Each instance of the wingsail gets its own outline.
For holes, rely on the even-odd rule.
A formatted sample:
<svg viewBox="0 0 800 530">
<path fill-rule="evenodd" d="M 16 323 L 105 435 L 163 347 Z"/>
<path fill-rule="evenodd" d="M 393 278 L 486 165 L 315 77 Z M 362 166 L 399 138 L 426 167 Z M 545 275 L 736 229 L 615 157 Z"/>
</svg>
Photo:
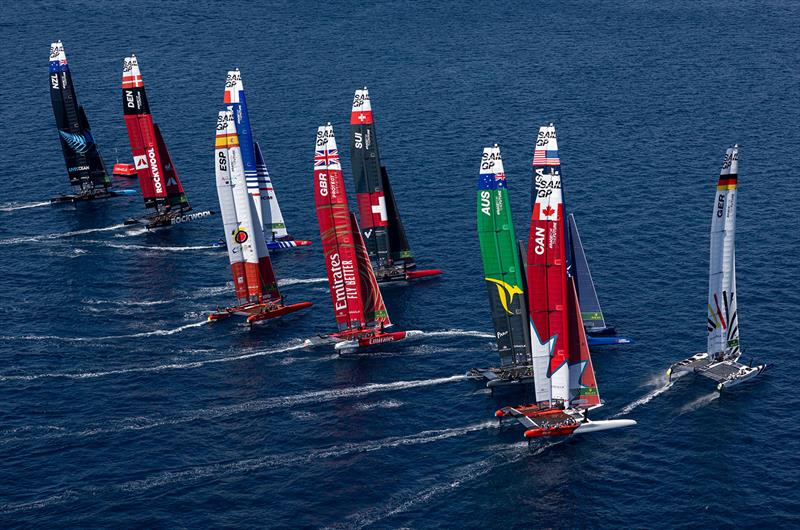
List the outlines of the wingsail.
<svg viewBox="0 0 800 530">
<path fill-rule="evenodd" d="M 608 329 L 605 321 L 584 250 L 574 215 L 570 213 L 568 218 L 574 275 L 576 282 L 584 326 L 588 332 L 596 331 L 601 332 Z"/>
</svg>

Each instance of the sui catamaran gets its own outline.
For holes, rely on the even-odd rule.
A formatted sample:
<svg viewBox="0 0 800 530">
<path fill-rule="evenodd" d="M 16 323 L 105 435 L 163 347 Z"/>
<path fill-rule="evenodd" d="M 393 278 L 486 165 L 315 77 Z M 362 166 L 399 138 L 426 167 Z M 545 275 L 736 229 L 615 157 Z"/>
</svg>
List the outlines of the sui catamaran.
<svg viewBox="0 0 800 530">
<path fill-rule="evenodd" d="M 53 110 L 70 183 L 75 189 L 75 193 L 62 195 L 50 199 L 50 203 L 66 203 L 113 197 L 129 193 L 110 190 L 111 182 L 104 163 L 93 137 L 84 108 L 78 102 L 63 45 L 60 40 L 51 44 L 49 60 L 50 93 Z"/>
<path fill-rule="evenodd" d="M 288 233 L 283 216 L 259 143 L 255 141 L 250 123 L 241 73 L 238 68 L 227 73 L 224 97 L 224 102 L 233 112 L 241 146 L 241 151 L 248 191 L 253 198 L 258 221 L 263 228 L 268 250 L 279 250 L 311 245 L 311 241 L 296 239 Z M 219 246 L 224 246 L 224 242 L 220 242 Z"/>
<path fill-rule="evenodd" d="M 735 258 L 735 236 L 736 194 L 738 175 L 738 144 L 727 149 L 717 185 L 712 214 L 710 245 L 709 283 L 707 306 L 707 350 L 672 365 L 667 372 L 669 379 L 672 375 L 690 371 L 715 381 L 717 391 L 740 384 L 762 373 L 766 368 L 767 364 L 754 366 L 752 360 L 746 365 L 739 362 L 741 356 L 736 289 Z"/>
<path fill-rule="evenodd" d="M 133 55 L 124 59 L 122 82 L 122 100 L 125 120 L 135 167 L 137 171 L 146 208 L 153 208 L 155 212 L 141 218 L 125 220 L 125 224 L 143 224 L 149 229 L 164 227 L 210 216 L 214 212 L 208 211 L 189 213 L 191 208 L 158 125 L 153 122 L 141 74 L 136 56 Z"/>
<path fill-rule="evenodd" d="M 636 421 L 625 419 L 591 421 L 587 412 L 602 405 L 582 318 L 574 276 L 569 272 L 567 260 L 567 232 L 555 130 L 553 124 L 540 127 L 533 161 L 536 167 L 536 194 L 531 221 L 526 264 L 527 300 L 530 319 L 531 355 L 536 404 L 504 408 L 495 412 L 498 419 L 513 418 L 526 427 L 525 435 L 527 439 L 585 433 L 634 425 Z"/>
<path fill-rule="evenodd" d="M 219 310 L 209 315 L 208 320 L 219 320 L 234 315 L 245 316 L 247 323 L 252 323 L 288 314 L 311 306 L 310 301 L 287 305 L 283 303 L 284 299 L 279 290 L 267 247 L 262 224 L 256 215 L 258 196 L 251 193 L 244 173 L 243 158 L 233 110 L 219 111 L 215 142 L 216 183 L 229 258 L 238 305 Z"/>
<path fill-rule="evenodd" d="M 344 352 L 405 339 L 408 333 L 404 331 L 385 331 L 392 325 L 356 218 L 349 210 L 344 182 L 333 127 L 329 124 L 318 128 L 314 160 L 315 200 L 330 289 L 338 330 L 324 338 L 334 341 L 336 350 Z"/>
<path fill-rule="evenodd" d="M 356 186 L 358 210 L 361 223 L 361 232 L 370 258 L 377 266 L 376 275 L 379 282 L 402 281 L 443 274 L 441 270 L 417 270 L 415 260 L 410 248 L 386 169 L 381 163 L 378 148 L 376 132 L 368 90 L 364 88 L 355 91 L 351 114 L 351 163 Z"/>
</svg>

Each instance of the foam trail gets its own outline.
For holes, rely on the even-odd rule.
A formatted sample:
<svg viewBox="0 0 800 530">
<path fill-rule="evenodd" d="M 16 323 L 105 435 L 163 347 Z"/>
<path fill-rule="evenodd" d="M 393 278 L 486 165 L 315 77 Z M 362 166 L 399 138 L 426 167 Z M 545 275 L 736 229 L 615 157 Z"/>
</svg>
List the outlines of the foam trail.
<svg viewBox="0 0 800 530">
<path fill-rule="evenodd" d="M 278 286 L 286 286 L 298 284 L 304 284 L 321 283 L 329 281 L 327 278 L 310 278 L 302 279 L 288 278 L 278 280 Z"/>
<path fill-rule="evenodd" d="M 161 252 L 180 252 L 200 250 L 207 250 L 215 248 L 209 245 L 191 246 L 154 246 L 116 243 L 112 241 L 98 241 L 85 241 L 88 243 L 92 243 L 101 245 L 116 249 L 129 250 L 160 251 Z"/>
<path fill-rule="evenodd" d="M 88 229 L 59 233 L 54 233 L 37 236 L 28 236 L 18 237 L 0 240 L 0 245 L 18 244 L 20 243 L 35 242 L 70 237 L 92 233 L 116 230 L 126 226 L 123 224 L 119 224 L 101 228 Z"/>
<path fill-rule="evenodd" d="M 40 207 L 49 205 L 51 203 L 48 201 L 40 201 L 42 202 L 20 203 L 7 203 L 0 206 L 0 212 L 8 212 L 25 209 Z"/>
<path fill-rule="evenodd" d="M 715 391 L 709 394 L 704 395 L 690 402 L 685 405 L 680 409 L 679 414 L 680 415 L 697 410 L 709 404 L 719 398 L 720 393 Z"/>
<path fill-rule="evenodd" d="M 631 411 L 640 406 L 649 402 L 656 397 L 662 394 L 672 387 L 677 379 L 684 376 L 688 372 L 684 372 L 673 375 L 671 379 L 667 381 L 665 377 L 658 377 L 652 381 L 655 383 L 666 383 L 652 390 L 640 398 L 626 405 L 616 414 L 611 417 L 614 418 L 630 413 Z"/>
<path fill-rule="evenodd" d="M 450 337 L 467 336 L 483 338 L 494 338 L 494 334 L 484 332 L 456 329 L 449 329 L 451 330 L 446 330 L 426 332 L 422 332 L 424 337 Z"/>
<path fill-rule="evenodd" d="M 207 320 L 188 324 L 170 329 L 162 329 L 123 335 L 92 337 L 65 337 L 49 335 L 34 335 L 12 336 L 0 336 L 0 340 L 57 340 L 71 342 L 89 342 L 130 338 L 135 338 L 155 336 L 166 336 L 176 334 L 188 329 L 199 327 L 208 324 Z"/>
<path fill-rule="evenodd" d="M 480 423 L 456 428 L 423 431 L 412 435 L 391 437 L 372 441 L 344 444 L 323 449 L 284 454 L 277 454 L 225 463 L 210 464 L 179 471 L 166 471 L 144 479 L 128 481 L 111 487 L 105 491 L 96 487 L 88 487 L 77 489 L 68 489 L 48 497 L 32 501 L 0 505 L 0 514 L 5 514 L 38 509 L 79 497 L 100 495 L 108 492 L 119 493 L 141 492 L 159 487 L 210 477 L 218 478 L 227 475 L 253 472 L 258 470 L 295 465 L 311 464 L 321 459 L 334 458 L 410 445 L 426 444 L 468 434 L 477 431 L 497 427 L 497 423 L 492 420 Z"/>
</svg>

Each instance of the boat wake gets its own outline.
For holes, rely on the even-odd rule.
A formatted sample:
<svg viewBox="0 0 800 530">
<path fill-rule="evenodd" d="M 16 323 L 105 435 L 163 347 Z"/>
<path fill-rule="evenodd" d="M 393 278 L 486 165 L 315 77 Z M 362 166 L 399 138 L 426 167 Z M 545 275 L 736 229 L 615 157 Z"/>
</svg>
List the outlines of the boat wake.
<svg viewBox="0 0 800 530">
<path fill-rule="evenodd" d="M 5 245 L 44 241 L 49 240 L 72 237 L 87 234 L 100 232 L 117 230 L 125 226 L 123 223 L 106 227 L 73 231 L 60 233 L 54 233 L 35 236 L 27 236 L 17 237 L 0 240 L 0 245 Z"/>
<path fill-rule="evenodd" d="M 626 405 L 616 414 L 610 418 L 616 418 L 627 414 L 640 406 L 648 403 L 671 388 L 677 379 L 686 375 L 685 371 L 684 373 L 675 374 L 670 381 L 666 375 L 656 376 L 648 382 L 646 386 L 655 386 L 657 387 L 636 400 Z"/>
<path fill-rule="evenodd" d="M 28 502 L 8 503 L 0 506 L 0 514 L 7 514 L 38 509 L 81 497 L 146 491 L 154 488 L 211 477 L 216 478 L 229 475 L 247 473 L 264 469 L 311 464 L 323 459 L 337 458 L 398 447 L 433 443 L 487 429 L 497 428 L 497 423 L 492 420 L 456 428 L 429 430 L 410 435 L 390 437 L 372 441 L 347 443 L 322 449 L 284 454 L 277 454 L 229 462 L 198 466 L 178 471 L 167 471 L 142 479 L 129 481 L 106 488 L 90 487 L 67 489 L 54 495 Z"/>
<path fill-rule="evenodd" d="M 169 336 L 190 329 L 199 327 L 208 324 L 207 320 L 188 324 L 170 329 L 160 329 L 130 334 L 93 337 L 66 337 L 50 335 L 33 335 L 11 336 L 0 336 L 0 340 L 27 340 L 34 341 L 55 340 L 69 342 L 92 342 L 132 338 L 136 338 L 156 336 Z"/>
<path fill-rule="evenodd" d="M 450 330 L 430 331 L 431 332 L 425 331 L 420 332 L 421 336 L 434 338 L 435 337 L 465 337 L 494 338 L 494 334 L 479 331 L 475 331 L 456 329 L 448 329 Z"/>
<path fill-rule="evenodd" d="M 720 395 L 719 392 L 715 391 L 709 394 L 704 395 L 690 402 L 685 405 L 680 409 L 678 414 L 681 415 L 697 410 L 709 404 L 718 399 Z"/>
<path fill-rule="evenodd" d="M 112 248 L 124 250 L 136 250 L 162 252 L 181 252 L 201 250 L 210 250 L 215 248 L 210 245 L 188 246 L 166 246 L 144 245 L 117 243 L 113 241 L 106 241 L 93 240 L 85 242 L 101 245 Z"/>
<path fill-rule="evenodd" d="M 306 284 L 323 283 L 329 280 L 326 278 L 310 278 L 302 279 L 288 278 L 283 279 L 278 279 L 278 286 L 285 286 L 301 284 Z"/>
<path fill-rule="evenodd" d="M 10 212 L 14 211 L 39 207 L 50 205 L 50 201 L 40 201 L 42 202 L 19 203 L 7 203 L 0 206 L 0 212 Z"/>
</svg>

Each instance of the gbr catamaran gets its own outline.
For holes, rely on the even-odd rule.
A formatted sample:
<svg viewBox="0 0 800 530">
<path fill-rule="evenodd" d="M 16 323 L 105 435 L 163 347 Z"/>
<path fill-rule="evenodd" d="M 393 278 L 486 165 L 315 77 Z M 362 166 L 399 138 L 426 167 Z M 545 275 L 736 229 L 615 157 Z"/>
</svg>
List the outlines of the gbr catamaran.
<svg viewBox="0 0 800 530">
<path fill-rule="evenodd" d="M 143 224 L 149 229 L 164 227 L 210 216 L 214 212 L 208 211 L 189 213 L 191 208 L 158 125 L 153 122 L 141 74 L 136 56 L 133 55 L 124 59 L 122 82 L 122 100 L 125 120 L 135 167 L 137 171 L 146 208 L 153 208 L 155 212 L 142 218 L 126 220 L 126 224 Z"/>
<path fill-rule="evenodd" d="M 735 236 L 736 194 L 738 175 L 738 144 L 727 149 L 717 185 L 712 214 L 710 245 L 709 285 L 707 304 L 707 350 L 672 365 L 667 372 L 668 377 L 684 372 L 692 372 L 715 381 L 717 391 L 740 384 L 762 373 L 767 365 L 752 366 L 752 358 L 748 365 L 738 362 L 741 356 L 736 289 L 735 260 Z"/>
<path fill-rule="evenodd" d="M 410 248 L 386 169 L 381 163 L 380 159 L 374 122 L 368 90 L 364 87 L 355 92 L 351 113 L 351 163 L 356 186 L 358 210 L 361 223 L 361 232 L 370 258 L 377 267 L 376 275 L 379 282 L 401 281 L 433 276 L 442 274 L 441 269 L 417 270 L 415 260 Z"/>
<path fill-rule="evenodd" d="M 325 337 L 336 342 L 335 347 L 337 351 L 345 352 L 365 347 L 403 340 L 408 336 L 406 331 L 385 331 L 392 325 L 356 218 L 349 210 L 344 182 L 333 127 L 329 124 L 318 128 L 314 159 L 315 201 L 328 277 L 338 331 Z"/>
<path fill-rule="evenodd" d="M 569 272 L 567 260 L 568 247 L 560 169 L 556 144 L 555 126 L 551 124 L 540 128 L 533 163 L 539 162 L 535 176 L 537 191 L 531 221 L 526 264 L 527 301 L 530 320 L 531 356 L 536 403 L 517 407 L 505 407 L 495 412 L 498 419 L 513 418 L 526 427 L 525 435 L 527 439 L 585 433 L 634 425 L 636 421 L 625 419 L 595 421 L 588 419 L 588 411 L 602 405 L 582 318 L 574 276 Z"/>
<path fill-rule="evenodd" d="M 216 172 L 216 183 L 229 258 L 238 305 L 211 313 L 208 319 L 212 321 L 235 315 L 244 316 L 247 322 L 252 323 L 288 314 L 311 306 L 310 301 L 286 305 L 278 287 L 267 247 L 262 225 L 256 214 L 258 197 L 249 192 L 243 165 L 243 158 L 233 110 L 219 111 L 216 132 L 215 150 Z"/>
</svg>

